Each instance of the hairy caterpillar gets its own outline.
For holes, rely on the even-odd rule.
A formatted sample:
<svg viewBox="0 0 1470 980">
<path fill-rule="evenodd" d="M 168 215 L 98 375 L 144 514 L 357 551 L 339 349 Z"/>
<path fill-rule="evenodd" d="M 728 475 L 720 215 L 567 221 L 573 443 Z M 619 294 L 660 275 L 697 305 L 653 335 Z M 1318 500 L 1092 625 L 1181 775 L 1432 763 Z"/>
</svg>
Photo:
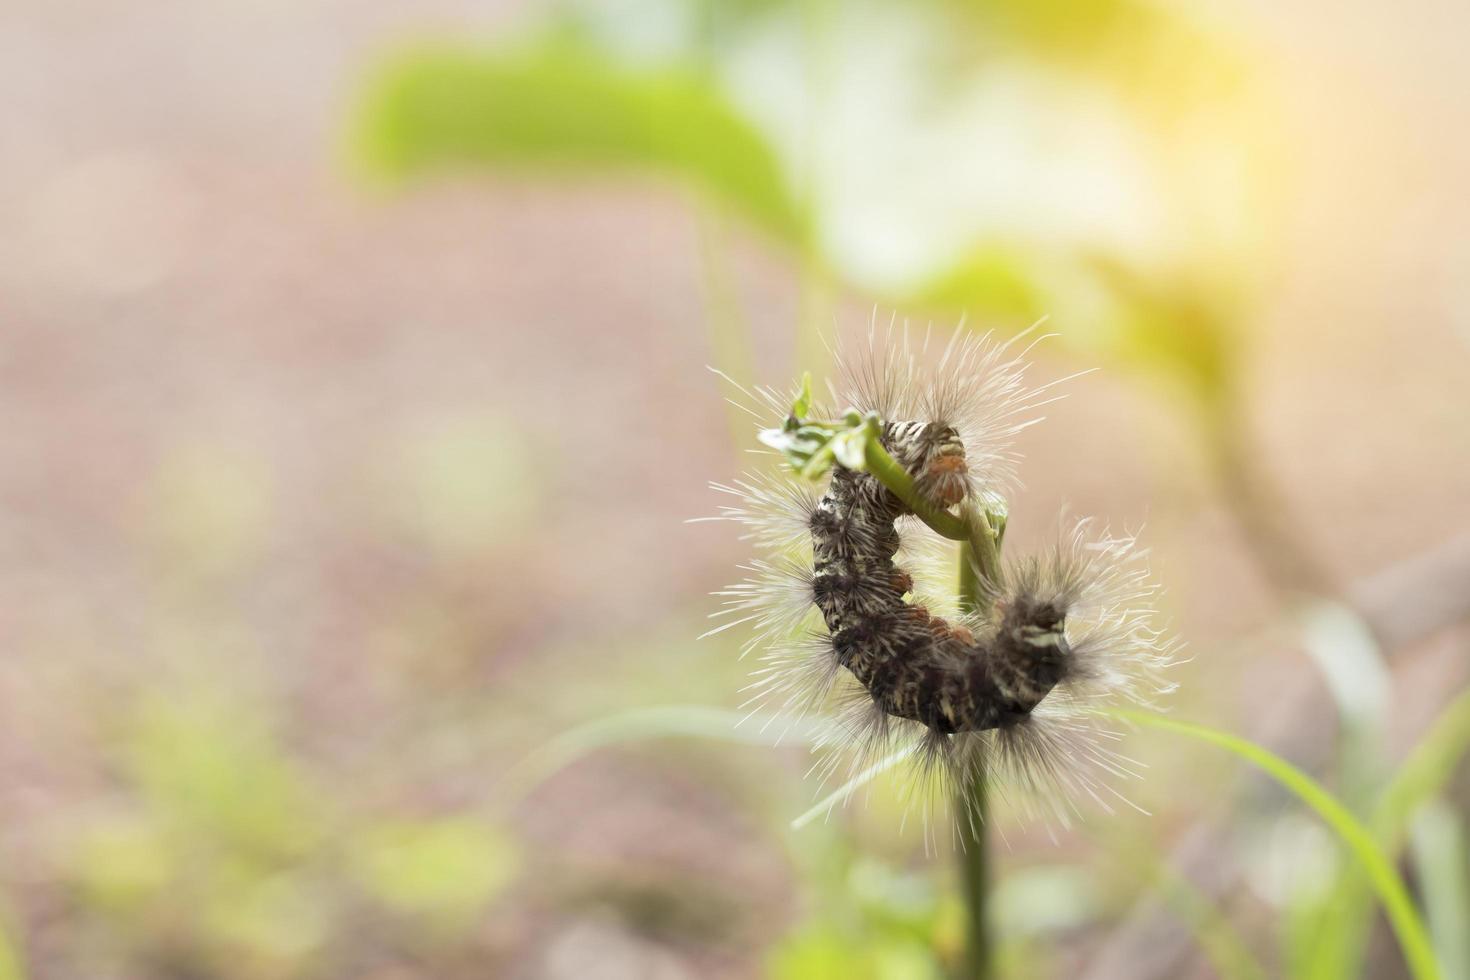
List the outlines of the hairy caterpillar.
<svg viewBox="0 0 1470 980">
<path fill-rule="evenodd" d="M 906 504 L 868 471 L 838 464 L 819 488 L 767 474 L 714 488 L 737 498 L 719 517 L 744 524 L 757 548 L 775 555 L 746 567 L 753 576 L 721 593 L 732 621 L 711 632 L 746 623 L 756 628 L 745 649 L 763 651 L 753 699 L 799 710 L 836 700 L 842 709 L 827 748 L 857 748 L 858 767 L 902 742 L 918 762 L 918 771 L 1021 787 L 1065 823 L 1073 788 L 1101 801 L 1102 773 L 1132 775 L 1132 764 L 1107 746 L 1113 737 L 1089 709 L 1116 696 L 1141 702 L 1170 689 L 1160 673 L 1171 662 L 1173 645 L 1150 626 L 1153 588 L 1132 539 L 1091 535 L 1088 521 L 1075 522 L 1049 554 L 1010 563 L 990 588 L 988 615 L 963 614 L 945 592 L 924 587 L 935 559 L 924 553 L 932 537 Z M 829 392 L 833 402 L 882 419 L 877 438 L 931 507 L 997 506 L 1014 484 L 1013 438 L 1049 399 L 1048 388 L 1026 385 L 1024 359 L 1003 345 L 959 331 L 935 363 L 893 330 L 853 355 L 839 351 L 843 381 Z M 779 417 L 793 399 L 760 387 L 743 393 Z M 814 607 L 824 628 L 804 627 Z M 824 768 L 830 776 L 843 753 L 833 753 Z"/>
</svg>

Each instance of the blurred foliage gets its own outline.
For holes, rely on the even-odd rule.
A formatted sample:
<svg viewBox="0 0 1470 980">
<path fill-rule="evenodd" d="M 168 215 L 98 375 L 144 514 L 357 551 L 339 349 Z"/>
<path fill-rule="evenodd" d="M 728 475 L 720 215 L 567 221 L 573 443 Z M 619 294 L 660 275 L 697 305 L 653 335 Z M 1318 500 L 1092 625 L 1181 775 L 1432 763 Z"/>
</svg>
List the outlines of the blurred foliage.
<svg viewBox="0 0 1470 980">
<path fill-rule="evenodd" d="M 986 246 L 979 246 L 953 266 L 904 296 L 895 298 L 895 304 L 906 308 L 937 308 L 947 310 L 962 310 L 973 315 L 1014 323 L 1030 323 L 1043 316 L 1045 288 L 1037 279 L 1033 263 L 1015 248 L 1004 243 L 993 243 Z"/>
<path fill-rule="evenodd" d="M 176 840 L 195 834 L 239 853 L 257 856 L 264 862 L 290 861 L 315 850 L 325 829 L 327 804 L 290 759 L 276 747 L 258 719 L 208 702 L 197 694 L 185 702 L 148 697 L 140 707 L 123 750 L 124 764 L 131 781 L 160 821 L 173 826 Z"/>
<path fill-rule="evenodd" d="M 694 68 L 672 66 L 643 71 L 621 65 L 593 49 L 561 39 L 514 50 L 501 51 L 443 46 L 426 48 L 401 55 L 370 84 L 357 138 L 367 161 L 392 176 L 490 166 L 507 167 L 541 175 L 549 168 L 589 171 L 602 167 L 641 169 L 682 178 L 730 205 L 782 239 L 801 238 L 801 222 L 771 149 L 707 78 Z"/>
<path fill-rule="evenodd" d="M 864 220 L 854 208 L 876 206 L 904 227 L 894 227 L 894 237 L 924 236 L 923 228 L 908 226 L 924 220 L 909 188 L 894 186 L 892 200 L 848 199 L 840 188 L 872 182 L 860 155 L 822 153 L 823 131 L 840 125 L 846 111 L 833 86 L 854 76 L 837 58 L 868 29 L 883 44 L 886 28 L 896 49 L 920 37 L 926 57 L 901 64 L 926 77 L 894 79 L 902 90 L 891 98 L 914 103 L 893 121 L 918 144 L 967 120 L 979 92 L 1012 86 L 1038 72 L 1051 77 L 1038 92 L 1077 93 L 1077 98 L 1110 104 L 1143 167 L 1162 166 L 1171 153 L 1205 153 L 1190 143 L 1201 131 L 1182 122 L 1208 111 L 1216 150 L 1235 152 L 1249 141 L 1229 129 L 1242 121 L 1222 108 L 1249 86 L 1246 61 L 1221 25 L 1182 5 L 1112 0 L 1079 5 L 1075 0 L 943 0 L 911 5 L 906 12 L 865 4 L 643 0 L 637 4 L 568 3 L 516 40 L 481 49 L 462 46 L 416 47 L 386 62 L 366 87 L 357 118 L 358 156 L 389 178 L 449 169 L 522 173 L 632 171 L 672 176 L 701 189 L 731 212 L 802 249 L 804 278 L 813 283 L 833 278 L 885 303 L 952 317 L 962 314 L 1016 328 L 1055 312 L 1065 323 L 1064 338 L 1090 352 L 1183 381 L 1183 388 L 1213 402 L 1226 387 L 1234 367 L 1241 284 L 1236 234 L 1189 225 L 1153 235 L 1175 234 L 1201 243 L 1179 266 L 1161 266 L 1150 250 L 1047 228 L 1052 186 L 1066 171 L 1021 177 L 1012 194 L 1035 197 L 1035 228 L 990 214 L 960 193 L 943 238 L 959 234 L 969 243 L 949 259 L 937 257 L 920 269 L 896 270 L 854 261 L 838 243 L 841 230 Z M 907 163 L 894 176 L 922 191 L 987 179 L 983 170 L 961 176 L 940 159 Z M 794 76 L 750 71 L 750 51 L 795 43 L 804 67 Z M 1149 207 L 1188 215 L 1217 205 L 1171 207 L 1172 196 L 1225 193 L 1214 186 L 1181 188 L 1145 175 Z M 1035 115 L 1037 133 L 1066 134 L 1071 123 L 1045 120 L 1074 110 L 1068 96 L 1027 106 L 1024 84 L 1016 112 Z M 748 359 L 722 341 L 727 362 Z M 1132 217 L 1123 212 L 1102 220 L 1123 227 Z M 731 317 L 723 310 L 710 311 L 716 328 Z M 1140 178 L 1128 172 L 1111 176 L 1122 186 Z M 1160 135 L 1178 128 L 1181 148 Z M 809 354 L 821 347 L 805 338 L 797 346 Z M 1226 167 L 1249 173 L 1256 159 Z M 1006 160 L 1001 173 L 1027 164 Z M 806 332 L 823 327 L 807 316 Z"/>
<path fill-rule="evenodd" d="M 390 822 L 367 828 L 353 843 L 351 857 L 357 877 L 367 891 L 391 910 L 441 920 L 460 928 L 469 923 L 512 881 L 517 865 L 517 849 L 504 835 L 479 821 L 460 817 L 435 820 Z"/>
<path fill-rule="evenodd" d="M 823 980 L 852 977 L 868 980 L 938 980 L 945 975 L 935 951 L 943 957 L 957 955 L 959 940 L 959 911 L 952 898 L 939 895 L 932 874 L 902 869 L 876 857 L 859 855 L 852 840 L 826 830 L 804 832 L 796 857 L 816 912 L 770 951 L 766 964 L 772 980 Z"/>
<path fill-rule="evenodd" d="M 250 980 L 337 975 L 378 947 L 431 948 L 474 927 L 516 878 L 519 848 L 503 831 L 476 817 L 457 815 L 427 818 L 352 816 L 272 736 L 262 719 L 243 706 L 196 690 L 186 699 L 145 696 L 129 719 L 118 755 L 133 805 L 93 816 L 78 830 L 62 856 L 61 875 L 89 919 L 114 925 L 133 958 L 160 972 Z M 348 949 L 339 939 L 360 933 L 380 916 L 390 927 L 361 949 Z"/>
<path fill-rule="evenodd" d="M 1305 980 L 1324 980 L 1361 975 L 1373 913 L 1369 887 L 1359 867 L 1341 862 L 1333 868 L 1330 877 L 1318 887 L 1297 892 L 1292 897 L 1283 937 L 1287 947 L 1288 975 Z M 1470 693 L 1464 693 L 1449 705 L 1391 776 L 1384 774 L 1366 793 L 1368 799 L 1363 806 L 1374 834 L 1387 854 L 1396 854 L 1403 846 L 1413 816 L 1445 792 L 1449 780 L 1470 751 Z M 1425 904 L 1430 919 L 1444 916 L 1431 892 Z M 1347 739 L 1345 752 L 1351 752 L 1352 741 Z M 1334 653 L 1343 650 L 1341 643 L 1334 645 Z M 1359 746 L 1358 755 L 1368 750 Z"/>
<path fill-rule="evenodd" d="M 1399 943 L 1412 975 L 1420 979 L 1439 977 L 1435 956 L 1420 912 L 1388 854 L 1393 849 L 1384 846 L 1384 832 L 1371 830 L 1338 799 L 1305 773 L 1268 750 L 1239 737 L 1202 726 L 1138 712 L 1120 712 L 1120 717 L 1148 726 L 1187 735 L 1218 746 L 1259 767 L 1316 812 L 1337 837 L 1343 849 L 1351 855 L 1380 902 Z M 1455 732 L 1461 722 L 1459 715 L 1470 702 L 1469 693 L 1453 706 L 1425 743 L 1434 751 L 1454 741 L 1441 733 L 1447 731 Z M 1381 799 L 1389 803 L 1405 791 L 1391 784 Z M 1292 920 L 1289 934 L 1297 937 L 1311 933 Z M 1315 971 L 1316 962 L 1305 963 L 1294 955 L 1289 962 Z M 1345 964 L 1340 965 L 1338 976 L 1354 975 Z M 1408 765 L 1405 771 L 1422 771 L 1418 765 Z M 1427 790 L 1427 780 L 1415 789 L 1420 792 Z M 1294 921 L 1306 910 L 1299 906 Z"/>
</svg>

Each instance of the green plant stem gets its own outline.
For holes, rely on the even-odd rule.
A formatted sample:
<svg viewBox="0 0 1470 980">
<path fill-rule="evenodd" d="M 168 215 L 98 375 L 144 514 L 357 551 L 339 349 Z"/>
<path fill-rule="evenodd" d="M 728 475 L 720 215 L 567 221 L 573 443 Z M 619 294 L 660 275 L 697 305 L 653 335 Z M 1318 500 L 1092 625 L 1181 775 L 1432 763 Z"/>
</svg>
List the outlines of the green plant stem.
<svg viewBox="0 0 1470 980">
<path fill-rule="evenodd" d="M 1005 518 L 968 505 L 959 516 L 931 505 L 920 496 L 910 475 L 888 454 L 874 436 L 865 447 L 867 470 L 939 535 L 961 542 L 958 592 L 961 608 L 966 614 L 989 615 L 1001 579 L 1000 544 Z M 962 781 L 953 806 L 959 837 L 958 861 L 965 908 L 965 948 L 962 976 L 968 980 L 990 980 L 994 975 L 989 913 L 990 856 L 986 834 L 988 804 L 985 772 L 978 766 Z"/>
<path fill-rule="evenodd" d="M 962 977 L 966 980 L 990 980 L 994 976 L 989 911 L 990 858 L 985 828 L 988 817 L 988 803 L 984 778 L 977 778 L 972 781 L 968 800 L 960 799 L 954 804 L 961 815 L 968 808 L 969 815 L 957 817 L 962 848 L 958 855 L 965 914 L 965 945 Z"/>
<path fill-rule="evenodd" d="M 896 496 L 927 525 L 942 536 L 957 541 L 971 541 L 972 530 L 966 518 L 932 506 L 919 494 L 912 478 L 882 446 L 877 438 L 870 438 L 866 444 L 865 457 L 868 471 Z"/>
<path fill-rule="evenodd" d="M 959 867 L 966 912 L 966 942 L 963 975 L 970 980 L 989 980 L 993 975 L 993 954 L 989 918 L 990 855 L 986 833 L 988 810 L 986 774 L 978 764 L 960 784 L 953 807 L 958 823 L 960 840 Z M 983 510 L 967 507 L 965 514 L 968 535 L 960 555 L 959 597 L 962 610 L 966 613 L 984 615 L 989 613 L 1000 577 L 999 535 Z"/>
<path fill-rule="evenodd" d="M 983 771 L 971 771 L 960 785 L 952 805 L 959 828 L 960 846 L 958 856 L 962 890 L 965 906 L 965 936 L 964 977 L 974 980 L 988 980 L 993 974 L 988 894 L 990 874 L 988 842 L 986 836 L 988 813 L 987 787 Z M 962 608 L 967 612 L 980 612 L 982 605 L 989 605 L 989 591 L 982 588 L 979 571 L 982 566 L 980 556 L 983 552 L 972 543 L 961 545 L 959 595 Z M 996 548 L 987 549 L 993 554 Z"/>
</svg>

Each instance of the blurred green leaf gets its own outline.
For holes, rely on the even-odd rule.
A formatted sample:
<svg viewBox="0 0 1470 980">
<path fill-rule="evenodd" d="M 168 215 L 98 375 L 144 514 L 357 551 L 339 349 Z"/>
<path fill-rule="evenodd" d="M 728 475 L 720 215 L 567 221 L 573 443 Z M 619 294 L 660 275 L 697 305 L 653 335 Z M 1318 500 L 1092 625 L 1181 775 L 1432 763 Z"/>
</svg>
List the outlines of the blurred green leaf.
<svg viewBox="0 0 1470 980">
<path fill-rule="evenodd" d="M 1239 340 L 1231 329 L 1233 298 L 1222 295 L 1219 287 L 1209 283 L 1189 281 L 1188 277 L 1151 277 L 1111 255 L 1095 254 L 1088 257 L 1090 267 L 1120 304 L 1115 353 L 1136 366 L 1150 368 L 1176 380 L 1205 405 L 1213 406 L 1229 394 L 1237 367 Z"/>
<path fill-rule="evenodd" d="M 98 908 L 123 912 L 154 900 L 172 885 L 176 870 L 174 859 L 162 828 L 155 823 L 142 820 L 127 820 L 100 826 L 84 834 L 75 845 L 74 861 L 77 884 L 88 902 Z"/>
<path fill-rule="evenodd" d="M 152 698 L 141 707 L 125 749 L 128 767 L 151 808 L 174 824 L 177 831 L 268 859 L 291 859 L 309 852 L 323 832 L 322 803 L 286 755 L 279 750 L 257 719 L 197 692 L 187 701 Z"/>
<path fill-rule="evenodd" d="M 328 940 L 332 928 L 330 905 L 311 892 L 300 875 L 284 874 L 253 874 L 243 869 L 238 873 L 218 876 L 196 910 L 201 935 L 207 938 L 207 956 L 217 962 L 216 969 L 235 976 L 297 976 L 315 951 Z M 227 965 L 217 963 L 225 957 Z"/>
<path fill-rule="evenodd" d="M 1014 248 L 1001 244 L 993 244 L 977 248 L 949 268 L 939 272 L 927 282 L 893 300 L 893 305 L 905 308 L 938 309 L 1008 322 L 1029 323 L 1037 319 L 1046 309 L 1046 301 L 1041 288 L 1034 278 L 1033 261 Z"/>
<path fill-rule="evenodd" d="M 506 834 L 480 821 L 467 818 L 450 818 L 418 822 L 406 821 L 383 824 L 368 830 L 352 844 L 351 860 L 358 877 L 367 891 L 388 907 L 397 911 L 460 923 L 477 916 L 512 881 L 520 861 L 516 845 Z"/>
<path fill-rule="evenodd" d="M 1098 309 L 1087 322 L 1075 323 L 1060 334 L 1064 341 L 1083 351 L 1112 358 L 1131 368 L 1150 371 L 1175 383 L 1206 406 L 1216 406 L 1228 391 L 1234 376 L 1239 338 L 1232 329 L 1235 299 L 1216 284 L 1192 281 L 1187 275 L 1152 276 L 1107 253 L 1040 255 L 1002 242 L 981 246 L 959 262 L 893 300 L 897 305 L 1013 323 L 1029 323 L 1059 307 L 1064 309 L 1085 294 Z"/>
<path fill-rule="evenodd" d="M 555 39 L 518 50 L 489 50 L 445 45 L 409 51 L 384 67 L 368 86 L 356 135 L 360 152 L 371 166 L 393 177 L 430 171 L 505 168 L 540 174 L 549 167 L 591 171 L 612 166 L 682 177 L 783 239 L 800 241 L 802 222 L 774 153 L 763 136 L 737 111 L 706 74 L 687 68 L 644 69 L 625 66 L 590 47 Z"/>
<path fill-rule="evenodd" d="M 779 944 L 769 955 L 767 974 L 773 980 L 937 980 L 940 974 L 933 956 L 923 944 L 911 939 L 866 931 L 861 937 L 849 935 L 820 920 L 801 929 Z"/>
<path fill-rule="evenodd" d="M 774 980 L 862 980 L 873 977 L 872 965 L 867 961 L 865 951 L 853 944 L 849 938 L 824 927 L 814 927 L 797 932 L 778 945 L 769 956 L 767 974 Z"/>
</svg>

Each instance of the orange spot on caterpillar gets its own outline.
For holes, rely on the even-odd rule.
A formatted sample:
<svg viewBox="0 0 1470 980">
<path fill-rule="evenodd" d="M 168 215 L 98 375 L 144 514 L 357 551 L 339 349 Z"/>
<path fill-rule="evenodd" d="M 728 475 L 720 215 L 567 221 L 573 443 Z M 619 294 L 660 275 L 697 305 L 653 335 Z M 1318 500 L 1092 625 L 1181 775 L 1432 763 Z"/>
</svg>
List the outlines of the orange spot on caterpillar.
<svg viewBox="0 0 1470 980">
<path fill-rule="evenodd" d="M 963 454 L 952 453 L 939 456 L 930 461 L 926 469 L 927 476 L 936 484 L 941 502 L 947 506 L 960 503 L 965 498 L 966 490 L 963 480 L 957 478 L 962 476 L 967 465 Z M 957 479 L 946 480 L 946 476 Z"/>
</svg>

